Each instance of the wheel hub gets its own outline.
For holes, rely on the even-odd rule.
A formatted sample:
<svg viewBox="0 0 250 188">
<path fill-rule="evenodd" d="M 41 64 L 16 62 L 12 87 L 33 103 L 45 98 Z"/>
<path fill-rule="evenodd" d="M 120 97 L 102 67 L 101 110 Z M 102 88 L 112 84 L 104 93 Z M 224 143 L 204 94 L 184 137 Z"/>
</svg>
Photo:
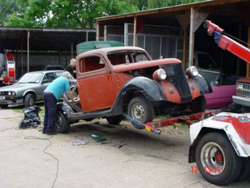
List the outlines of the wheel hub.
<svg viewBox="0 0 250 188">
<path fill-rule="evenodd" d="M 139 104 L 135 104 L 133 108 L 132 107 L 133 114 L 132 112 L 133 118 L 134 118 L 138 120 L 142 120 L 144 117 L 145 112 L 143 107 Z"/>
<path fill-rule="evenodd" d="M 201 162 L 205 172 L 210 174 L 213 175 L 218 175 L 223 172 L 224 169 L 226 165 L 225 155 L 223 150 L 217 143 L 213 142 L 209 142 L 204 145 L 201 152 Z"/>
</svg>

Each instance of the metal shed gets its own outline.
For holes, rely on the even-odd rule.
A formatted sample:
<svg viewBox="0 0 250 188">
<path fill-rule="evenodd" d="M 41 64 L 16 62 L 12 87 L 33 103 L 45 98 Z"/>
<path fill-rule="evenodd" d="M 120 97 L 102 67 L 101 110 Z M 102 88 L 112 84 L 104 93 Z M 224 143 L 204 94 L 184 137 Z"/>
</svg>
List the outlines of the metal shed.
<svg viewBox="0 0 250 188">
<path fill-rule="evenodd" d="M 219 58 L 220 49 L 215 45 L 213 39 L 209 38 L 206 32 L 201 26 L 206 19 L 214 21 L 218 25 L 225 29 L 229 33 L 249 43 L 250 43 L 250 19 L 248 15 L 250 8 L 250 0 L 214 0 L 212 1 L 208 1 L 167 7 L 130 13 L 112 16 L 100 17 L 96 19 L 97 26 L 96 31 L 96 40 L 107 40 L 111 36 L 115 39 L 119 40 L 127 45 L 131 45 L 144 47 L 148 51 L 146 43 L 150 43 L 152 51 L 156 48 L 160 51 L 160 55 L 166 53 L 162 50 L 174 48 L 172 44 L 175 44 L 175 56 L 180 58 L 180 53 L 185 68 L 187 63 L 192 66 L 193 62 L 194 48 L 204 48 L 204 45 L 213 54 L 218 54 L 216 58 Z M 240 70 L 250 76 L 249 64 L 247 66 L 247 70 L 245 70 L 245 64 L 236 59 L 237 74 L 240 74 Z M 154 36 L 160 36 L 164 38 L 157 41 L 153 40 L 149 41 L 149 36 L 143 44 L 141 36 L 149 35 Z M 175 43 L 167 42 L 163 43 L 167 36 L 169 40 L 174 37 Z M 230 55 L 226 53 L 225 58 Z"/>
</svg>

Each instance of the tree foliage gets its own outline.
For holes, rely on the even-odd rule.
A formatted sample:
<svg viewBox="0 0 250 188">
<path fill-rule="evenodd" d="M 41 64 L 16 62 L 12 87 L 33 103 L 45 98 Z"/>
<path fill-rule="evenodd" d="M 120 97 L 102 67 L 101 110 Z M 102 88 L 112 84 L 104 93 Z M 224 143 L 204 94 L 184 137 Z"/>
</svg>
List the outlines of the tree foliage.
<svg viewBox="0 0 250 188">
<path fill-rule="evenodd" d="M 105 16 L 120 14 L 132 12 L 154 8 L 164 7 L 174 5 L 199 1 L 203 0 L 126 0 L 128 1 L 120 0 L 0 0 L 0 26 L 23 27 L 39 27 L 62 28 L 95 28 L 95 18 Z"/>
</svg>

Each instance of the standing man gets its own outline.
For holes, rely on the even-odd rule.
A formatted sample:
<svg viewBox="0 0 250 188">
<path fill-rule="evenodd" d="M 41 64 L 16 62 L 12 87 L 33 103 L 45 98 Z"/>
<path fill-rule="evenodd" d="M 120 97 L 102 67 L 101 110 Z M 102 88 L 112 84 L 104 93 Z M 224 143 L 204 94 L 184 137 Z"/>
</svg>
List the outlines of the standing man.
<svg viewBox="0 0 250 188">
<path fill-rule="evenodd" d="M 52 135 L 57 134 L 56 127 L 55 127 L 57 112 L 57 102 L 61 97 L 65 98 L 63 94 L 67 91 L 67 93 L 70 99 L 74 102 L 74 99 L 72 93 L 70 89 L 70 81 L 72 80 L 72 76 L 68 71 L 64 71 L 61 76 L 53 81 L 44 91 L 44 96 L 43 94 L 45 111 L 43 133 L 45 134 Z"/>
<path fill-rule="evenodd" d="M 70 63 L 66 68 L 65 70 L 69 72 L 75 79 L 76 77 L 76 72 L 75 68 L 76 64 L 76 61 L 73 57 L 70 61 Z"/>
</svg>

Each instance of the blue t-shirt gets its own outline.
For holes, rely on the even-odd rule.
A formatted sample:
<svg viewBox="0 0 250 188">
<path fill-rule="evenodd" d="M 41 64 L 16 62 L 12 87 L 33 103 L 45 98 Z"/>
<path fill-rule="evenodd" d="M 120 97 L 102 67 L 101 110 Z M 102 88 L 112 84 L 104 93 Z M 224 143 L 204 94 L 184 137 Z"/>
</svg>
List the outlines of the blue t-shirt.
<svg viewBox="0 0 250 188">
<path fill-rule="evenodd" d="M 56 98 L 58 100 L 62 97 L 63 93 L 64 93 L 69 90 L 70 90 L 70 84 L 69 80 L 65 77 L 64 76 L 60 76 L 60 77 L 56 79 L 50 84 L 49 85 L 44 91 L 45 92 L 51 92 Z"/>
</svg>

